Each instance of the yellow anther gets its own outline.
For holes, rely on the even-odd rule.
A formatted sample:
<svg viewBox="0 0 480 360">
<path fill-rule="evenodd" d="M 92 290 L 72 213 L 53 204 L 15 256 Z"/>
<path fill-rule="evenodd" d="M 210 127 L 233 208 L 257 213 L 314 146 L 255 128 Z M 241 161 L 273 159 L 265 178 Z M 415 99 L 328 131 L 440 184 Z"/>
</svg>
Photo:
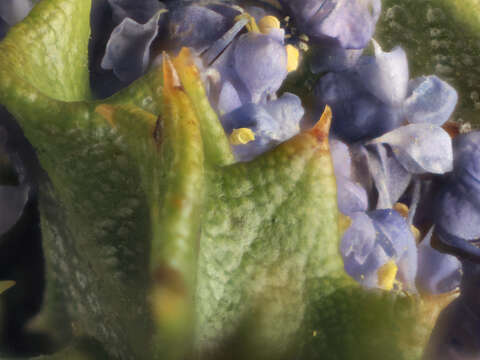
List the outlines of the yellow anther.
<svg viewBox="0 0 480 360">
<path fill-rule="evenodd" d="M 395 280 L 396 275 L 398 271 L 398 268 L 396 264 L 393 260 L 391 260 L 385 264 L 378 269 L 377 273 L 378 279 L 378 283 L 379 287 L 385 290 L 391 290 L 393 287 Z"/>
<path fill-rule="evenodd" d="M 274 16 L 269 15 L 264 17 L 259 20 L 258 25 L 259 28 L 262 33 L 267 34 L 269 33 L 271 29 L 279 29 L 280 27 L 280 21 Z"/>
<path fill-rule="evenodd" d="M 287 71 L 290 72 L 294 71 L 298 68 L 299 62 L 299 53 L 298 49 L 290 44 L 289 43 L 286 47 L 287 57 Z"/>
<path fill-rule="evenodd" d="M 15 285 L 15 281 L 0 281 L 0 294 L 7 290 L 11 287 Z"/>
<path fill-rule="evenodd" d="M 393 209 L 397 211 L 402 217 L 407 218 L 408 216 L 409 210 L 408 206 L 402 203 L 397 202 L 393 207 Z"/>
<path fill-rule="evenodd" d="M 413 225 L 410 225 L 410 229 L 417 243 L 419 243 L 421 239 L 421 234 L 418 228 Z"/>
<path fill-rule="evenodd" d="M 239 129 L 234 129 L 230 135 L 229 139 L 231 144 L 234 145 L 239 145 L 246 144 L 250 142 L 255 140 L 255 135 L 253 131 L 251 129 L 247 128 L 237 128 Z"/>
<path fill-rule="evenodd" d="M 257 25 L 255 18 L 249 14 L 245 12 L 235 17 L 234 21 L 238 21 L 242 19 L 242 18 L 246 18 L 248 21 L 248 23 L 246 25 L 247 30 L 250 32 L 256 33 L 260 33 L 260 31 Z"/>
<path fill-rule="evenodd" d="M 339 213 L 338 222 L 339 220 L 339 228 L 342 235 L 350 226 L 351 226 L 352 222 L 351 218 L 341 213 Z"/>
</svg>

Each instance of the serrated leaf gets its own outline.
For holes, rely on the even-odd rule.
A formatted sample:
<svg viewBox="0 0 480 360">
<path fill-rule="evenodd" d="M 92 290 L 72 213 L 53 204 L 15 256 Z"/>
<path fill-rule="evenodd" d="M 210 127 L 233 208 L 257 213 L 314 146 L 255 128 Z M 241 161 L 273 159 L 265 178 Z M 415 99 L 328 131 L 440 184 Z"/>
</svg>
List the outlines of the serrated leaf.
<svg viewBox="0 0 480 360">
<path fill-rule="evenodd" d="M 12 73 L 16 76 L 50 97 L 61 100 L 70 101 L 82 100 L 88 98 L 90 93 L 87 56 L 88 42 L 90 34 L 89 20 L 91 4 L 91 0 L 74 1 L 62 0 L 41 1 L 24 20 L 12 28 L 0 45 L 0 66 L 5 72 L 2 76 Z"/>
</svg>

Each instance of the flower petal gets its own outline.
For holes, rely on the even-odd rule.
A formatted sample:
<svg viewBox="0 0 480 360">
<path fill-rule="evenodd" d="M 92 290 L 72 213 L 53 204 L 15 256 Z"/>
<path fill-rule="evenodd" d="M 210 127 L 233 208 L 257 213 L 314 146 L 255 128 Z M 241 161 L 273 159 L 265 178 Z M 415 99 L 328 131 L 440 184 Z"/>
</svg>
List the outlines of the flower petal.
<svg viewBox="0 0 480 360">
<path fill-rule="evenodd" d="M 140 1 L 134 0 L 108 0 L 113 11 L 113 18 L 116 24 L 120 23 L 126 18 L 130 18 L 134 20 L 138 23 L 143 24 L 147 22 L 161 9 L 165 8 L 164 4 L 156 0 L 144 0 Z"/>
<path fill-rule="evenodd" d="M 441 126 L 449 119 L 457 103 L 458 95 L 455 89 L 447 83 L 434 75 L 429 76 L 423 76 L 409 81 L 408 86 L 408 96 L 404 104 L 404 111 L 407 118 L 410 123 L 429 123 Z"/>
<path fill-rule="evenodd" d="M 275 93 L 280 87 L 287 75 L 287 56 L 285 48 L 282 44 L 266 34 L 248 33 L 240 36 L 235 45 L 234 55 L 235 57 L 235 69 L 238 75 L 249 91 L 251 95 L 251 101 L 257 103 L 265 99 L 267 95 Z"/>
<path fill-rule="evenodd" d="M 331 106 L 334 119 L 332 126 L 333 133 L 343 140 L 350 142 L 372 138 L 388 132 L 398 126 L 401 120 L 401 109 L 399 108 L 386 105 L 377 99 L 367 91 L 359 81 L 357 76 L 349 72 L 344 72 L 340 73 L 328 73 L 320 79 L 315 89 L 316 99 L 316 108 L 319 113 L 327 104 Z"/>
<path fill-rule="evenodd" d="M 122 81 L 129 82 L 134 80 L 142 75 L 146 70 L 148 66 L 150 53 L 150 46 L 158 32 L 158 23 L 163 13 L 160 11 L 145 24 L 140 24 L 129 18 L 125 18 L 114 30 L 107 44 L 106 51 L 101 64 L 102 68 L 107 69 L 112 69 L 117 77 Z"/>
<path fill-rule="evenodd" d="M 334 9 L 325 17 L 317 12 L 310 20 L 310 25 L 314 34 L 318 36 L 327 36 L 339 40 L 343 48 L 357 49 L 361 49 L 365 47 L 370 40 L 375 30 L 375 26 L 380 14 L 381 4 L 381 0 L 365 0 L 361 1 L 355 0 L 345 0 L 336 2 L 330 1 L 325 2 L 335 4 Z"/>
<path fill-rule="evenodd" d="M 405 289 L 415 291 L 414 281 L 417 269 L 417 252 L 414 238 L 404 218 L 394 210 L 376 210 L 364 213 L 360 212 L 350 215 L 353 224 L 347 229 L 342 238 L 340 250 L 343 257 L 347 273 L 365 286 L 370 287 L 378 287 L 378 269 L 390 260 L 394 260 L 398 267 L 397 279 L 402 282 Z"/>
<path fill-rule="evenodd" d="M 338 41 L 331 42 L 329 41 L 323 41 L 311 46 L 312 58 L 310 65 L 310 70 L 314 73 L 331 72 L 329 71 L 338 72 L 353 68 L 363 52 L 363 49 L 344 49 Z"/>
<path fill-rule="evenodd" d="M 409 78 L 409 74 L 407 58 L 405 51 L 399 47 L 394 48 L 391 52 L 384 52 L 377 43 L 373 41 L 375 52 L 375 57 L 369 57 L 365 56 L 360 58 L 357 64 L 356 70 L 366 88 L 375 96 L 383 102 L 395 106 L 401 106 L 407 94 L 407 87 Z"/>
<path fill-rule="evenodd" d="M 454 183 L 447 183 L 442 189 L 436 200 L 435 215 L 435 222 L 449 233 L 457 237 L 468 240 L 476 239 L 480 237 L 480 206 L 478 193 L 478 189 L 466 188 L 460 184 Z"/>
<path fill-rule="evenodd" d="M 299 123 L 303 115 L 303 108 L 301 108 L 300 100 L 294 95 L 286 93 L 280 98 L 263 105 L 248 103 L 244 105 L 232 112 L 225 115 L 221 119 L 226 132 L 231 133 L 234 129 L 243 128 L 250 128 L 253 132 L 255 136 L 255 140 L 245 144 L 233 146 L 233 151 L 238 161 L 246 161 L 250 160 L 271 148 L 297 134 L 300 130 Z"/>
<path fill-rule="evenodd" d="M 346 215 L 350 215 L 356 212 L 365 211 L 368 209 L 368 197 L 366 192 L 364 188 L 359 184 L 354 182 L 349 179 L 342 176 L 336 176 L 337 186 L 337 191 L 338 207 L 341 212 Z"/>
<path fill-rule="evenodd" d="M 33 7 L 36 1 L 32 0 L 2 0 L 0 3 L 0 17 L 10 26 L 12 26 L 24 19 L 28 15 L 30 11 Z"/>
<path fill-rule="evenodd" d="M 346 178 L 351 178 L 351 168 L 352 164 L 351 160 L 351 156 L 347 145 L 338 139 L 333 138 L 329 141 L 331 156 L 332 154 L 332 160 L 334 165 L 335 175 L 337 177 L 342 176 Z"/>
<path fill-rule="evenodd" d="M 388 149 L 382 144 L 376 144 L 367 146 L 369 157 L 368 167 L 378 193 L 378 198 L 376 208 L 379 209 L 383 209 L 392 208 L 406 190 L 413 176 L 407 171 L 404 168 L 395 157 L 390 149 Z"/>
<path fill-rule="evenodd" d="M 240 99 L 238 93 L 234 87 L 229 81 L 225 81 L 222 86 L 219 96 L 217 108 L 218 114 L 225 114 L 230 112 L 240 107 L 242 104 Z"/>
<path fill-rule="evenodd" d="M 371 141 L 371 143 L 384 143 L 390 145 L 397 159 L 407 171 L 414 174 L 427 173 L 442 174 L 452 170 L 453 164 L 452 142 L 450 137 L 447 132 L 438 126 L 419 123 L 402 126 L 382 136 Z"/>
<path fill-rule="evenodd" d="M 198 52 L 202 52 L 210 46 L 233 26 L 233 19 L 225 16 L 207 7 L 194 4 L 187 6 L 182 6 L 177 8 L 171 12 L 168 25 L 168 40 L 173 43 L 174 49 L 179 49 L 184 46 L 193 48 Z"/>
<path fill-rule="evenodd" d="M 454 256 L 442 253 L 431 247 L 431 236 L 433 231 L 433 227 L 424 239 L 420 243 L 418 247 L 418 271 L 416 279 L 416 283 L 419 290 L 433 294 L 439 294 L 451 291 L 459 286 L 462 274 L 460 261 Z"/>
</svg>

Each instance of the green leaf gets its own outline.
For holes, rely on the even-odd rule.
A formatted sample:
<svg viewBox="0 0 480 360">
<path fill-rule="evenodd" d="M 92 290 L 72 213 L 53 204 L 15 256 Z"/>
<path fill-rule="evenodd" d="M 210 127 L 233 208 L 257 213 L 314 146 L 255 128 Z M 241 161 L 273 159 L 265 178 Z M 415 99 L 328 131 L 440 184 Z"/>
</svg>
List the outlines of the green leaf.
<svg viewBox="0 0 480 360">
<path fill-rule="evenodd" d="M 25 21 L 15 27 L 0 45 L 0 102 L 18 119 L 50 178 L 42 184 L 41 204 L 47 284 L 43 314 L 47 328 L 70 334 L 72 323 L 77 337 L 85 334 L 99 341 L 110 356 L 123 359 L 184 358 L 194 352 L 209 351 L 235 335 L 247 323 L 245 342 L 249 358 L 305 354 L 317 351 L 323 357 L 346 359 L 355 352 L 355 338 L 362 338 L 362 354 L 373 354 L 375 334 L 382 340 L 382 350 L 395 349 L 386 358 L 401 359 L 420 348 L 432 325 L 417 324 L 412 319 L 423 319 L 417 298 L 403 307 L 404 297 L 383 293 L 375 294 L 359 287 L 345 274 L 338 246 L 340 232 L 333 170 L 328 147 L 329 112 L 316 126 L 249 163 L 232 164 L 233 158 L 223 129 L 210 106 L 197 72 L 186 50 L 172 61 L 165 57 L 162 69 L 155 69 L 108 100 L 88 102 L 86 56 L 89 0 L 43 0 Z M 425 331 L 420 345 L 409 345 L 400 334 Z M 370 325 L 367 313 L 383 314 L 390 309 L 384 324 Z M 319 344 L 310 341 L 314 330 L 326 338 Z"/>
<path fill-rule="evenodd" d="M 280 354 L 291 346 L 301 328 L 311 294 L 324 291 L 315 285 L 317 279 L 327 279 L 344 273 L 338 246 L 339 234 L 335 179 L 328 147 L 328 132 L 331 116 L 327 112 L 313 129 L 301 134 L 266 154 L 249 163 L 239 163 L 216 171 L 209 177 L 212 183 L 202 231 L 200 259 L 198 274 L 197 311 L 199 319 L 197 333 L 203 346 L 214 344 L 223 338 L 233 335 L 237 327 L 241 325 L 242 318 L 253 312 L 258 313 L 258 318 L 251 332 L 257 343 L 263 343 L 263 355 Z"/>
<path fill-rule="evenodd" d="M 16 77 L 26 82 L 46 95 L 52 98 L 68 101 L 74 101 L 86 99 L 90 96 L 87 52 L 90 33 L 89 18 L 90 14 L 91 0 L 56 0 L 52 1 L 41 1 L 22 22 L 12 28 L 0 45 L 0 68 L 2 68 L 2 79 L 6 76 Z"/>
</svg>

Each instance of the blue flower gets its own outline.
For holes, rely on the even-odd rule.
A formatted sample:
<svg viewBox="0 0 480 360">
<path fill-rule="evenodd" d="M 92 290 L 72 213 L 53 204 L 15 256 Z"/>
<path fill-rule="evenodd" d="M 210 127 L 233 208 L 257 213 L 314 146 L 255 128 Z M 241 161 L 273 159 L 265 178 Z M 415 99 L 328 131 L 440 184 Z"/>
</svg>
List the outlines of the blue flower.
<svg viewBox="0 0 480 360">
<path fill-rule="evenodd" d="M 431 246 L 431 238 L 433 231 L 433 227 L 424 239 L 420 243 L 418 247 L 418 269 L 416 281 L 417 287 L 420 291 L 435 294 L 439 294 L 451 291 L 459 287 L 462 274 L 461 269 L 461 263 L 455 256 L 439 252 Z"/>
<path fill-rule="evenodd" d="M 454 140 L 453 144 L 454 154 L 454 167 L 452 175 L 448 178 L 439 192 L 436 202 L 435 221 L 437 225 L 448 233 L 457 237 L 468 240 L 478 239 L 480 235 L 480 136 L 480 132 L 476 131 L 470 133 L 458 136 Z"/>
<path fill-rule="evenodd" d="M 338 207 L 341 212 L 346 215 L 349 215 L 355 212 L 368 210 L 368 196 L 366 190 L 360 184 L 353 180 L 351 171 L 352 165 L 351 156 L 347 145 L 336 139 L 330 139 L 330 149 L 332 156 L 337 186 L 337 193 Z"/>
<path fill-rule="evenodd" d="M 168 41 L 172 50 L 177 51 L 183 46 L 192 48 L 198 53 L 200 53 L 209 47 L 233 26 L 234 22 L 234 17 L 240 13 L 236 10 L 226 5 L 207 6 L 192 4 L 193 5 L 180 6 L 172 10 L 169 16 L 167 28 Z"/>
<path fill-rule="evenodd" d="M 367 212 L 359 212 L 351 214 L 352 224 L 343 235 L 340 248 L 347 273 L 363 285 L 370 288 L 380 287 L 391 289 L 393 279 L 397 280 L 405 290 L 415 291 L 415 278 L 417 270 L 417 252 L 415 240 L 404 218 L 396 210 L 386 209 Z M 386 279 L 382 276 L 386 269 L 387 274 Z"/>
<path fill-rule="evenodd" d="M 328 73 L 320 79 L 315 89 L 317 113 L 327 104 L 331 105 L 335 118 L 332 127 L 335 134 L 340 138 L 348 142 L 352 142 L 370 139 L 377 137 L 400 126 L 405 120 L 414 123 L 426 123 L 434 125 L 441 125 L 450 117 L 456 104 L 458 96 L 455 90 L 445 82 L 434 76 L 422 77 L 409 81 L 409 74 L 406 54 L 401 48 L 397 47 L 390 52 L 384 52 L 374 40 L 375 56 L 361 56 L 353 67 L 348 70 Z"/>
<path fill-rule="evenodd" d="M 147 22 L 160 10 L 165 8 L 164 4 L 157 0 L 144 0 L 140 1 L 132 0 L 107 0 L 112 9 L 112 15 L 114 20 L 117 24 L 121 22 L 126 18 L 129 18 L 133 20 L 138 23 L 143 24 Z"/>
<path fill-rule="evenodd" d="M 364 48 L 372 36 L 375 30 L 375 26 L 380 14 L 381 6 L 381 0 L 342 0 L 338 1 L 330 0 L 285 0 L 281 2 L 289 9 L 293 16 L 296 26 L 304 33 L 311 37 L 318 38 L 337 39 L 342 47 L 348 49 L 359 49 Z"/>
<path fill-rule="evenodd" d="M 10 26 L 12 26 L 19 22 L 27 16 L 34 5 L 38 0 L 2 0 L 0 3 L 0 18 L 2 18 L 4 22 Z"/>
<path fill-rule="evenodd" d="M 404 111 L 410 123 L 429 123 L 441 126 L 448 120 L 453 112 L 458 100 L 458 95 L 455 89 L 447 83 L 434 75 L 429 76 L 423 76 L 410 80 L 408 84 L 408 95 L 404 103 Z"/>
<path fill-rule="evenodd" d="M 335 73 L 333 72 L 327 74 L 320 79 L 315 89 L 317 110 L 322 109 L 327 103 L 331 106 L 334 114 L 333 131 L 337 136 L 349 142 L 367 139 L 379 136 L 399 126 L 403 120 L 402 113 L 402 103 L 407 92 L 408 74 L 407 58 L 403 50 L 396 48 L 390 53 L 384 53 L 377 44 L 375 57 L 361 57 L 356 65 L 351 69 Z"/>
<path fill-rule="evenodd" d="M 295 95 L 288 93 L 284 93 L 279 99 L 267 102 L 262 104 L 248 103 L 223 116 L 221 120 L 225 130 L 228 134 L 232 133 L 234 129 L 246 128 L 251 129 L 254 135 L 254 140 L 247 143 L 232 146 L 235 156 L 238 161 L 248 161 L 297 134 L 300 130 L 299 123 L 303 116 L 304 112 L 300 99 Z"/>
<path fill-rule="evenodd" d="M 140 24 L 130 18 L 126 18 L 114 29 L 108 42 L 104 56 L 101 63 L 102 68 L 107 69 L 112 69 L 116 76 L 121 80 L 127 83 L 136 79 L 145 73 L 150 61 L 150 46 L 157 35 L 158 31 L 158 23 L 165 14 L 162 10 L 155 14 L 146 24 Z"/>
</svg>

